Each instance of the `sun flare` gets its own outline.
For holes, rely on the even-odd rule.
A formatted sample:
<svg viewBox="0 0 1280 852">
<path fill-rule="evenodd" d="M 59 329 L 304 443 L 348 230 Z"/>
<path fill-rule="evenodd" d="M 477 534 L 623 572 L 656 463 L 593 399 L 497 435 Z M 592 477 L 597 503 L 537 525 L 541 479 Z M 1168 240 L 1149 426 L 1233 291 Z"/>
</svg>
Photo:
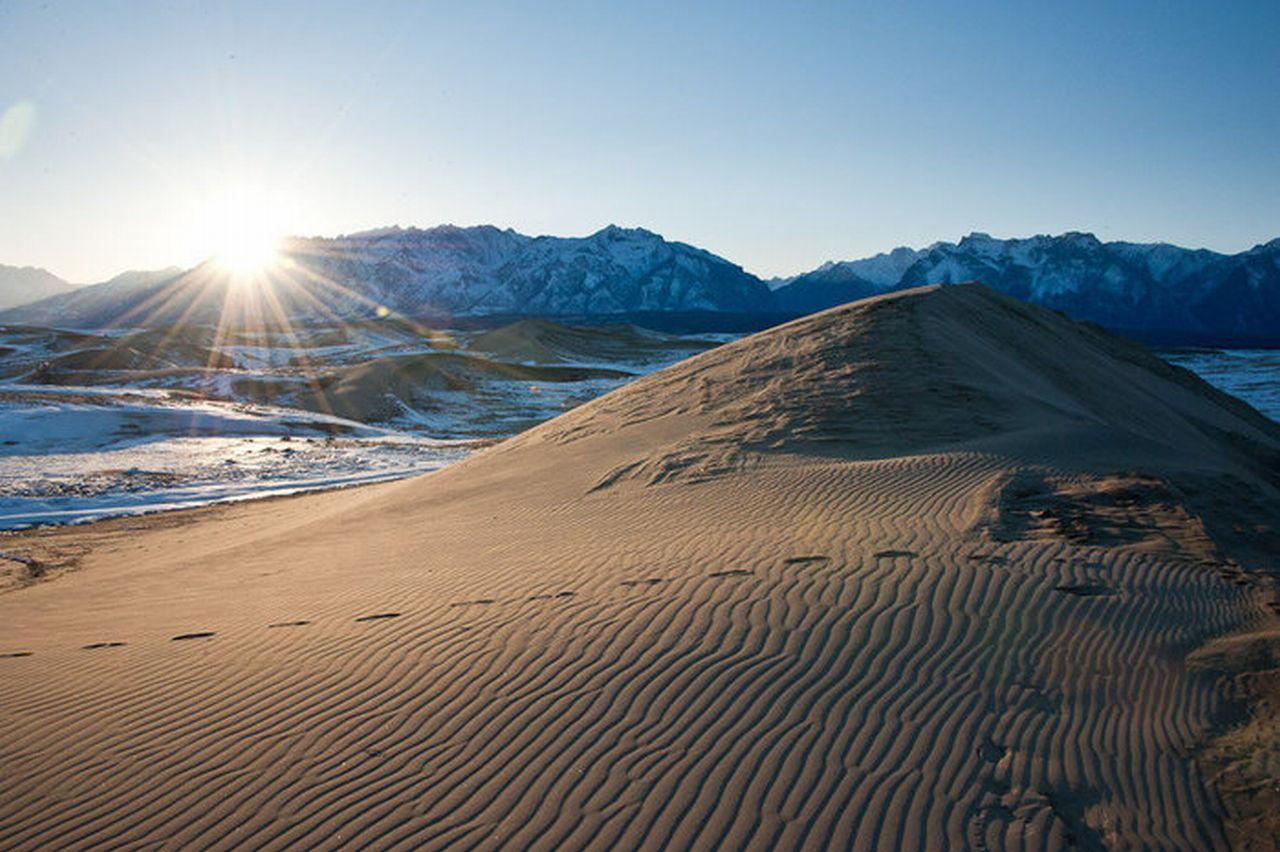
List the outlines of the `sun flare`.
<svg viewBox="0 0 1280 852">
<path fill-rule="evenodd" d="M 223 243 L 214 254 L 214 262 L 227 272 L 238 278 L 250 278 L 263 274 L 279 264 L 280 260 L 279 246 L 280 238 L 274 234 L 245 232 L 237 234 Z"/>
<path fill-rule="evenodd" d="M 259 278 L 282 264 L 281 245 L 286 226 L 280 195 L 240 186 L 224 192 L 209 202 L 201 229 L 204 243 L 208 246 L 215 265 L 238 280 L 246 281 Z"/>
</svg>

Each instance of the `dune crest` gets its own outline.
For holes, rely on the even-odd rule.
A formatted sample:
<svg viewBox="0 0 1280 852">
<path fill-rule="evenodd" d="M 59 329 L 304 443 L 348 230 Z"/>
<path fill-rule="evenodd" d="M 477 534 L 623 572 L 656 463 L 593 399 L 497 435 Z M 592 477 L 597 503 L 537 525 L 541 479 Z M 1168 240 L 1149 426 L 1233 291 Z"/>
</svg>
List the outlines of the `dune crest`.
<svg viewBox="0 0 1280 852">
<path fill-rule="evenodd" d="M 432 476 L 357 490 L 12 538 L 5 552 L 54 564 L 57 552 L 85 551 L 79 570 L 0 597 L 0 759 L 8 792 L 0 801 L 0 848 L 124 845 L 433 848 L 1227 848 L 1238 812 L 1192 757 L 1231 706 L 1207 654 L 1186 656 L 1216 636 L 1274 630 L 1273 591 L 1255 559 L 1276 552 L 1280 428 L 1137 346 L 972 285 L 915 290 L 839 308 L 694 356 Z"/>
<path fill-rule="evenodd" d="M 653 483 L 680 476 L 701 477 L 785 453 L 867 460 L 961 450 L 991 452 L 1030 462 L 1106 465 L 1140 464 L 1153 472 L 1181 467 L 1256 477 L 1260 460 L 1274 483 L 1280 463 L 1275 454 L 1278 426 L 1237 400 L 1211 388 L 1188 371 L 1166 364 L 1144 348 L 1095 328 L 972 284 L 920 288 L 865 300 L 802 319 L 697 356 L 583 406 L 507 442 L 502 452 L 518 452 L 540 443 L 564 444 L 599 435 L 621 450 L 635 446 L 641 453 L 608 472 L 598 486 L 636 478 Z"/>
</svg>

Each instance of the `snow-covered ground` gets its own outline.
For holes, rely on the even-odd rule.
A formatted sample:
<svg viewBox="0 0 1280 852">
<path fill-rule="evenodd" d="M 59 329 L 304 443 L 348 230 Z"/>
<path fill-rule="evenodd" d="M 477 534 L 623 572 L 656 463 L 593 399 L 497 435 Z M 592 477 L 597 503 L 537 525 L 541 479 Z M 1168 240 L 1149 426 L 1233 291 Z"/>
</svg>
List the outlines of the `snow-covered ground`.
<svg viewBox="0 0 1280 852">
<path fill-rule="evenodd" d="M 543 322 L 516 323 L 487 333 L 422 328 L 412 323 L 386 321 L 277 330 L 241 330 L 224 335 L 200 325 L 99 334 L 26 327 L 0 328 L 0 529 L 73 522 L 397 478 L 437 469 L 492 441 L 521 431 L 720 340 L 687 340 L 631 328 L 615 331 L 574 328 Z M 505 349 L 502 354 L 471 345 L 478 337 Z"/>
<path fill-rule="evenodd" d="M 293 410 L 240 404 L 186 401 L 155 393 L 116 392 L 73 388 L 41 389 L 12 387 L 0 388 L 0 530 L 40 524 L 74 522 L 391 479 L 439 468 L 470 453 L 476 442 L 461 440 L 437 440 Z"/>
<path fill-rule="evenodd" d="M 1274 420 L 1280 421 L 1280 350 L 1185 350 L 1159 353 L 1165 360 L 1191 370 L 1216 387 L 1247 402 L 1259 411 Z"/>
</svg>

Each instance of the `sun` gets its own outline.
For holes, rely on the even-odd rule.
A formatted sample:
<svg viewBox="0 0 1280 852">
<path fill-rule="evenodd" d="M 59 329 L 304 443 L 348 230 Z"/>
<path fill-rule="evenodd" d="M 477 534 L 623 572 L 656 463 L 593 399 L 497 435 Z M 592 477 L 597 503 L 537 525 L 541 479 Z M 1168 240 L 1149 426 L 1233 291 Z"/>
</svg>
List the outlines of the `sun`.
<svg viewBox="0 0 1280 852">
<path fill-rule="evenodd" d="M 253 278 L 261 275 L 280 264 L 280 235 L 264 232 L 244 231 L 232 235 L 221 244 L 214 254 L 214 263 L 237 279 Z"/>
<path fill-rule="evenodd" d="M 208 198 L 200 227 L 200 240 L 206 247 L 206 256 L 211 256 L 215 266 L 241 282 L 257 280 L 284 263 L 281 248 L 287 216 L 283 215 L 281 195 L 238 185 Z"/>
</svg>

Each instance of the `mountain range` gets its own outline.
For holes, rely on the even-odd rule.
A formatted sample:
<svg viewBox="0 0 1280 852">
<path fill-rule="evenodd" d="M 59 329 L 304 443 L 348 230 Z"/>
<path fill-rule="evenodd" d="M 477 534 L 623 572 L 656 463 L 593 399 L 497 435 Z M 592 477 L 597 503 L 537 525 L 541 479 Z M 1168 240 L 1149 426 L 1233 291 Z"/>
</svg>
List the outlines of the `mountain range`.
<svg viewBox="0 0 1280 852">
<path fill-rule="evenodd" d="M 210 261 L 186 272 L 171 270 L 139 280 L 114 280 L 0 313 L 0 322 L 83 328 L 169 324 L 176 321 L 217 322 L 232 302 L 241 305 L 259 295 L 272 316 L 301 322 L 397 315 L 432 318 L 487 315 L 594 316 L 682 312 L 769 314 L 776 309 L 768 286 L 739 266 L 703 250 L 642 230 L 611 226 L 583 238 L 532 237 L 490 226 L 460 227 L 446 225 L 428 229 L 392 227 L 333 238 L 290 238 L 282 244 L 280 269 L 248 293 Z"/>
<path fill-rule="evenodd" d="M 714 317 L 754 317 L 757 327 L 869 296 L 925 285 L 978 280 L 1000 291 L 1133 336 L 1162 342 L 1266 345 L 1280 343 L 1280 238 L 1235 255 L 1158 243 L 1103 242 L 1088 232 L 1002 240 L 980 233 L 918 249 L 904 247 L 866 259 L 828 263 L 799 276 L 765 282 L 720 256 L 639 228 L 607 227 L 584 238 L 532 237 L 491 226 L 459 227 L 448 225 L 425 229 L 392 227 L 333 238 L 291 238 L 282 245 L 283 267 L 260 294 L 274 313 L 295 323 L 394 315 L 416 317 L 547 316 L 585 318 L 698 314 Z M 192 269 L 126 274 L 109 281 L 0 312 L 0 322 L 83 328 L 168 324 L 178 321 L 216 322 L 225 315 L 228 298 L 247 298 L 211 263 Z"/>
<path fill-rule="evenodd" d="M 924 249 L 899 248 L 867 259 L 826 264 L 813 271 L 776 284 L 773 292 L 779 311 L 799 316 L 868 296 L 928 284 L 979 281 L 999 291 L 1127 334 L 1164 340 L 1280 342 L 1280 238 L 1233 256 L 1160 243 L 1103 242 L 1090 233 L 1071 232 L 1060 235 L 1004 240 L 973 232 L 956 243 L 938 242 Z"/>
<path fill-rule="evenodd" d="M 39 299 L 66 294 L 75 289 L 75 285 L 42 268 L 9 266 L 0 264 L 0 308 L 9 308 Z"/>
</svg>

